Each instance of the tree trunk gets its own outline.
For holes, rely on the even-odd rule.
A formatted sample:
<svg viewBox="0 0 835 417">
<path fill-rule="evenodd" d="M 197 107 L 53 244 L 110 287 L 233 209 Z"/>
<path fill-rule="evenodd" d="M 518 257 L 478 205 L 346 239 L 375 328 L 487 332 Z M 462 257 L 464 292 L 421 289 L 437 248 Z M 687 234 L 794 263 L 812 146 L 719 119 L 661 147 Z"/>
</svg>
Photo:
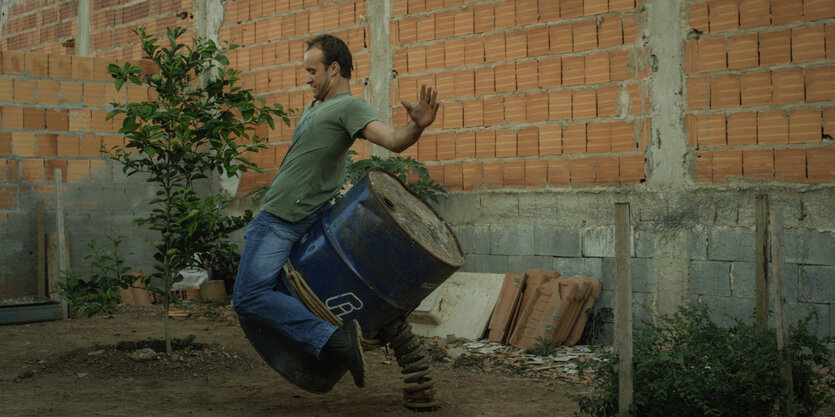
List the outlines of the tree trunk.
<svg viewBox="0 0 835 417">
<path fill-rule="evenodd" d="M 170 291 L 167 287 L 166 290 L 164 300 L 164 312 L 163 316 L 164 324 L 164 338 L 165 342 L 166 354 L 170 356 L 173 352 L 171 342 L 169 327 L 169 309 L 170 295 Z"/>
</svg>

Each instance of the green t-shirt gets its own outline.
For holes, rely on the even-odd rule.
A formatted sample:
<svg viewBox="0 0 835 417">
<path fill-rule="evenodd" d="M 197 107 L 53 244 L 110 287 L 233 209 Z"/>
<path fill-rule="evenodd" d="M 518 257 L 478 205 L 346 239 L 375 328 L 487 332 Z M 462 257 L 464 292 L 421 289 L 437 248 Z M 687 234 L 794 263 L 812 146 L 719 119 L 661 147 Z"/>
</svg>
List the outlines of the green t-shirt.
<svg viewBox="0 0 835 417">
<path fill-rule="evenodd" d="M 346 92 L 335 96 L 313 107 L 313 101 L 307 105 L 294 131 L 291 145 L 279 168 L 278 172 L 264 198 L 262 210 L 291 222 L 296 222 L 311 214 L 337 194 L 344 181 L 346 153 L 361 131 L 370 121 L 379 120 L 377 113 L 364 101 Z"/>
</svg>

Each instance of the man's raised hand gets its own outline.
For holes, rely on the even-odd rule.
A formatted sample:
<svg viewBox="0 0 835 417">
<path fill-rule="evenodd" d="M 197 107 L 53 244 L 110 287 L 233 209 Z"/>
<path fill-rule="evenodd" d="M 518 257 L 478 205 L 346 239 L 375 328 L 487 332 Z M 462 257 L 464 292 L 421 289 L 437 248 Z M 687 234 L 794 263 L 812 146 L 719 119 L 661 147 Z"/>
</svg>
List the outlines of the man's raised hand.
<svg viewBox="0 0 835 417">
<path fill-rule="evenodd" d="M 419 100 L 415 105 L 411 104 L 405 101 L 401 101 L 401 103 L 407 111 L 409 116 L 418 128 L 424 129 L 433 123 L 437 114 L 439 107 L 439 103 L 437 103 L 437 91 L 430 86 L 423 84 L 420 89 Z"/>
</svg>

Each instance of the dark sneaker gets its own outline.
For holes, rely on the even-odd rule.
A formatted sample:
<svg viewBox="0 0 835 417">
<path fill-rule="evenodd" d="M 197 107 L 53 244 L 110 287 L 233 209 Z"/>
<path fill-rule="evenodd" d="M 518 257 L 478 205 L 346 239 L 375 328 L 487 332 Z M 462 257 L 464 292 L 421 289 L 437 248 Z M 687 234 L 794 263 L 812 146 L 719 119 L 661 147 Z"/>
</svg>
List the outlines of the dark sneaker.
<svg viewBox="0 0 835 417">
<path fill-rule="evenodd" d="M 352 320 L 343 324 L 342 328 L 346 331 L 348 341 L 348 361 L 347 366 L 353 377 L 356 386 L 361 387 L 365 386 L 366 365 L 364 360 L 362 344 L 362 333 L 361 328 L 357 320 Z"/>
<path fill-rule="evenodd" d="M 331 337 L 323 348 L 323 357 L 336 362 L 347 367 L 353 377 L 355 384 L 359 387 L 365 386 L 365 377 L 366 371 L 362 345 L 362 332 L 359 324 L 355 319 L 345 323 L 334 332 Z"/>
</svg>

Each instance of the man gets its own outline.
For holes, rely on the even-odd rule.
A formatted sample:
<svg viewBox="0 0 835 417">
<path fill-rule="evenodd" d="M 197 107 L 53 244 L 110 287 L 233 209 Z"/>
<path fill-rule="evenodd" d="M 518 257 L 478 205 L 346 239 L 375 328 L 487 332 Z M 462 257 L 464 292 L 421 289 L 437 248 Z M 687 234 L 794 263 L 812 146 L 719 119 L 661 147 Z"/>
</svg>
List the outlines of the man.
<svg viewBox="0 0 835 417">
<path fill-rule="evenodd" d="M 308 75 L 307 82 L 313 90 L 314 100 L 306 106 L 294 131 L 291 145 L 265 197 L 261 212 L 252 220 L 244 236 L 245 242 L 234 291 L 234 307 L 242 320 L 268 328 L 294 343 L 310 356 L 323 360 L 332 360 L 347 366 L 357 386 L 364 386 L 365 374 L 361 343 L 361 330 L 355 319 L 339 328 L 316 317 L 299 300 L 275 288 L 280 271 L 294 245 L 330 205 L 330 200 L 337 195 L 344 179 L 346 153 L 356 138 L 361 137 L 394 152 L 401 152 L 417 141 L 424 129 L 434 121 L 438 109 L 437 94 L 431 87 L 422 86 L 417 104 L 402 103 L 411 119 L 406 126 L 395 129 L 379 121 L 378 115 L 366 102 L 351 95 L 349 85 L 353 65 L 350 51 L 343 41 L 331 35 L 321 35 L 309 41 L 303 64 Z"/>
</svg>

